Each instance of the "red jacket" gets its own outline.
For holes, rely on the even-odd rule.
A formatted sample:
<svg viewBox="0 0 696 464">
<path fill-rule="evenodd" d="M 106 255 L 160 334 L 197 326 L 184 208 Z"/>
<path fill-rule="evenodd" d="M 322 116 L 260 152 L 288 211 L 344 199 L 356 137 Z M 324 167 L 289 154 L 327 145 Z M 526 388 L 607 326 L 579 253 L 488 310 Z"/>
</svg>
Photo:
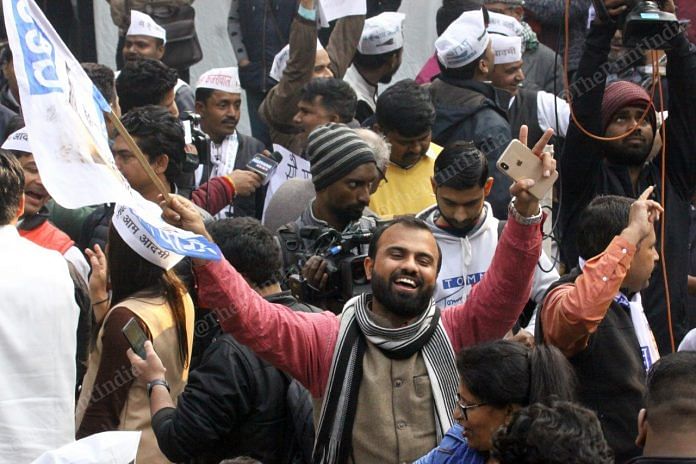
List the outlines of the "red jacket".
<svg viewBox="0 0 696 464">
<path fill-rule="evenodd" d="M 30 230 L 19 229 L 18 231 L 21 237 L 23 237 L 42 247 L 60 252 L 61 254 L 65 254 L 74 244 L 70 237 L 52 224 L 47 219 L 39 226 Z"/>
<path fill-rule="evenodd" d="M 313 313 L 292 312 L 283 306 L 269 303 L 248 286 L 244 279 L 225 259 L 194 268 L 199 286 L 199 304 L 203 307 L 215 309 L 223 329 L 266 361 L 287 372 L 305 386 L 316 399 L 322 397 L 327 384 L 340 324 L 340 318 L 331 312 Z M 541 238 L 540 225 L 523 226 L 510 217 L 499 241 L 495 255 L 488 271 L 480 283 L 473 288 L 465 304 L 444 309 L 441 314 L 443 324 L 455 353 L 466 347 L 485 341 L 502 338 L 511 329 L 528 300 L 535 267 L 541 252 Z"/>
</svg>

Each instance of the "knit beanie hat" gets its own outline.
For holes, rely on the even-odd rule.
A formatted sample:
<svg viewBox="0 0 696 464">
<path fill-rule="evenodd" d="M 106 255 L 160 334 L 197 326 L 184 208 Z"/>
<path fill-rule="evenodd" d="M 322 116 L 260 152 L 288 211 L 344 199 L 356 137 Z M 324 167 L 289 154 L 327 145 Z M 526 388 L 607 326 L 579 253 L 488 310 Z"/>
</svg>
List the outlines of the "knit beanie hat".
<svg viewBox="0 0 696 464">
<path fill-rule="evenodd" d="M 646 117 L 650 123 L 654 132 L 656 129 L 656 115 L 648 93 L 645 89 L 638 85 L 627 81 L 617 81 L 607 86 L 603 98 L 601 111 L 602 125 L 604 132 L 606 130 L 616 112 L 628 106 L 634 106 L 642 108 L 649 106 L 651 107 Z"/>
<path fill-rule="evenodd" d="M 322 190 L 348 174 L 362 164 L 371 163 L 376 163 L 374 152 L 357 134 L 354 130 L 343 124 L 330 123 L 317 128 L 309 135 L 307 149 L 312 177 L 312 181 L 316 191 Z"/>
</svg>

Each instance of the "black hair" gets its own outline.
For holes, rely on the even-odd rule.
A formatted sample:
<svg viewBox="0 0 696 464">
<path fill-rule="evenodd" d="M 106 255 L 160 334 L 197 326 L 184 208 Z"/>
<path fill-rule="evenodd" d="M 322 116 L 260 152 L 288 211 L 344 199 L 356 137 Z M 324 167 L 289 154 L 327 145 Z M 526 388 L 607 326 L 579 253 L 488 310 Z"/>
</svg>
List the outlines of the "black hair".
<svg viewBox="0 0 696 464">
<path fill-rule="evenodd" d="M 443 76 L 459 80 L 472 80 L 474 77 L 479 65 L 479 63 L 485 56 L 486 51 L 484 50 L 475 60 L 461 67 L 453 68 L 447 68 L 438 60 L 437 60 L 440 71 Z"/>
<path fill-rule="evenodd" d="M 207 226 L 208 231 L 221 250 L 224 256 L 236 270 L 255 285 L 261 288 L 280 282 L 282 265 L 281 252 L 277 241 L 273 234 L 260 223 L 257 219 L 249 217 L 240 217 L 215 221 Z"/>
<path fill-rule="evenodd" d="M 357 105 L 357 97 L 350 84 L 341 79 L 333 78 L 314 78 L 303 87 L 301 93 L 301 101 L 313 102 L 317 97 L 321 97 L 320 104 L 328 111 L 335 114 L 339 117 L 339 122 L 346 124 L 351 122 L 354 118 Z"/>
<path fill-rule="evenodd" d="M 135 108 L 124 115 L 121 120 L 125 128 L 136 140 L 138 146 L 148 158 L 150 162 L 154 162 L 159 155 L 166 154 L 170 158 L 165 174 L 166 179 L 172 184 L 180 173 L 185 155 L 185 143 L 184 132 L 179 120 L 172 115 L 167 109 L 156 105 L 149 105 Z"/>
<path fill-rule="evenodd" d="M 652 428 L 664 431 L 679 431 L 693 428 L 696 424 L 696 352 L 690 351 L 684 351 L 666 355 L 656 362 L 650 370 L 647 377 L 645 399 L 644 403 L 647 411 L 648 420 Z"/>
<path fill-rule="evenodd" d="M 116 80 L 116 87 L 122 110 L 125 113 L 135 107 L 147 105 L 160 105 L 166 94 L 176 86 L 177 78 L 177 72 L 158 60 L 147 58 L 139 58 L 133 61 L 127 61 Z"/>
<path fill-rule="evenodd" d="M 112 291 L 111 307 L 114 307 L 124 300 L 136 294 L 143 296 L 163 296 L 169 304 L 173 315 L 178 336 L 180 359 L 184 368 L 188 363 L 188 337 L 186 329 L 186 320 L 184 296 L 187 292 L 186 288 L 173 270 L 166 270 L 148 261 L 135 252 L 123 239 L 116 230 L 113 224 L 110 224 L 108 232 L 108 244 L 106 251 L 108 275 Z"/>
<path fill-rule="evenodd" d="M 0 227 L 9 224 L 16 217 L 24 190 L 25 178 L 23 168 L 15 156 L 3 149 L 0 153 Z"/>
<path fill-rule="evenodd" d="M 548 345 L 540 345 L 530 348 L 520 343 L 506 340 L 498 340 L 481 344 L 462 350 L 457 359 L 457 367 L 461 380 L 472 394 L 481 402 L 500 407 L 511 405 L 525 406 L 537 402 L 548 402 L 555 399 L 564 400 L 573 400 L 575 393 L 575 377 L 573 369 L 563 354 L 555 347 Z"/>
<path fill-rule="evenodd" d="M 599 420 L 594 412 L 579 405 L 564 401 L 555 401 L 551 405 L 533 404 L 514 413 L 509 423 L 505 425 L 493 436 L 491 455 L 499 464 L 609 464 L 614 463 L 613 453 L 604 436 Z"/>
<path fill-rule="evenodd" d="M 432 234 L 432 232 L 428 226 L 423 220 L 410 216 L 397 216 L 392 220 L 376 229 L 373 234 L 370 241 L 368 251 L 368 255 L 373 261 L 375 258 L 377 253 L 379 241 L 384 232 L 388 229 L 396 225 L 401 225 L 408 228 L 427 231 Z M 439 274 L 442 262 L 442 253 L 439 245 L 436 240 L 438 252 L 437 270 Z"/>
<path fill-rule="evenodd" d="M 577 244 L 579 256 L 587 260 L 602 253 L 616 236 L 628 225 L 630 207 L 633 201 L 631 198 L 612 195 L 607 195 L 594 198 L 580 215 L 577 227 Z"/>
<path fill-rule="evenodd" d="M 435 110 L 428 90 L 411 79 L 404 79 L 387 88 L 379 97 L 376 104 L 376 120 L 383 133 L 394 131 L 405 137 L 418 137 L 431 130 L 435 120 Z"/>
<path fill-rule="evenodd" d="M 437 35 L 440 36 L 463 12 L 477 10 L 481 9 L 484 0 L 443 0 L 442 5 L 437 11 L 436 16 L 436 27 Z"/>
<path fill-rule="evenodd" d="M 96 63 L 87 62 L 85 63 L 80 63 L 83 69 L 107 102 L 113 104 L 115 100 L 116 93 L 115 84 L 115 75 L 112 69 L 104 65 Z"/>
<path fill-rule="evenodd" d="M 204 104 L 205 104 L 215 90 L 214 89 L 206 88 L 196 88 L 195 93 L 195 98 L 196 102 L 200 102 Z"/>
<path fill-rule="evenodd" d="M 488 165 L 486 156 L 477 148 L 473 142 L 467 141 L 457 141 L 444 148 L 435 161 L 434 172 L 434 178 L 437 186 L 444 186 L 460 190 L 476 187 L 484 187 L 488 177 Z"/>
<path fill-rule="evenodd" d="M 372 70 L 377 69 L 389 63 L 392 58 L 402 52 L 404 48 L 399 48 L 399 49 L 380 54 L 373 55 L 363 54 L 356 50 L 353 60 L 353 63 L 360 67 Z"/>
</svg>

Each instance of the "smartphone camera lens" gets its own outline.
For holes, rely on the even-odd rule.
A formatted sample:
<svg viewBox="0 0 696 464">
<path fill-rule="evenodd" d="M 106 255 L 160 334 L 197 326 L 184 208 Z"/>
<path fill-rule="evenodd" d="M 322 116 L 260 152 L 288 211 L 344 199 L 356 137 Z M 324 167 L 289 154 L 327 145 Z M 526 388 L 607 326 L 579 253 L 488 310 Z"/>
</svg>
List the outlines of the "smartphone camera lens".
<svg viewBox="0 0 696 464">
<path fill-rule="evenodd" d="M 501 165 L 500 165 L 502 169 L 507 170 L 509 169 L 509 166 L 505 163 L 501 163 Z"/>
</svg>

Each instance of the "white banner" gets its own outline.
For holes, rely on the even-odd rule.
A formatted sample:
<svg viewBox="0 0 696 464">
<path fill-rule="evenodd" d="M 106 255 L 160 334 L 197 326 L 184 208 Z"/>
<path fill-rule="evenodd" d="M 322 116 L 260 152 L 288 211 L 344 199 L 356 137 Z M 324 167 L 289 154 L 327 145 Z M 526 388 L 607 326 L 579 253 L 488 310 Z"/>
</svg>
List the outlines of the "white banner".
<svg viewBox="0 0 696 464">
<path fill-rule="evenodd" d="M 366 15 L 366 0 L 320 0 L 318 3 L 318 14 L 321 27 L 328 27 L 330 21 L 353 15 Z"/>
<path fill-rule="evenodd" d="M 12 53 L 24 119 L 29 132 L 32 150 L 44 184 L 57 203 L 68 208 L 73 208 L 116 201 L 129 202 L 128 184 L 116 168 L 110 150 L 102 111 L 110 112 L 110 108 L 33 0 L 3 0 L 4 20 Z"/>
<path fill-rule="evenodd" d="M 309 161 L 304 159 L 288 150 L 281 145 L 273 144 L 273 150 L 283 155 L 283 159 L 279 164 L 274 174 L 269 181 L 265 198 L 264 211 L 264 215 L 272 197 L 281 185 L 287 180 L 296 178 L 303 179 L 311 179 L 310 165 Z"/>
</svg>

